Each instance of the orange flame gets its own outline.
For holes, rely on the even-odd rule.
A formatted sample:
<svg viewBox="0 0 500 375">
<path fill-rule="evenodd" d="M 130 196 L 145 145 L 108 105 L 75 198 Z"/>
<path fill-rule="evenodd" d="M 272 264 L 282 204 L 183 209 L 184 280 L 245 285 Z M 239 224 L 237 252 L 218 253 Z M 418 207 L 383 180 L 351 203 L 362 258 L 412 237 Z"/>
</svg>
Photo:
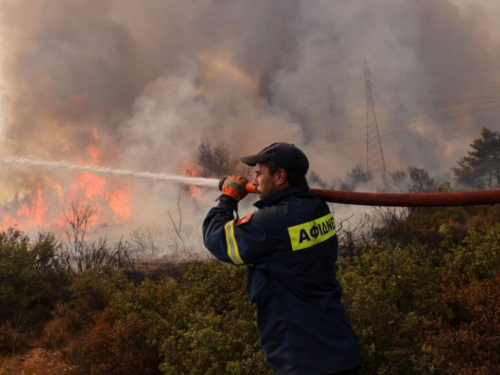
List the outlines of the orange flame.
<svg viewBox="0 0 500 375">
<path fill-rule="evenodd" d="M 88 149 L 93 161 L 93 165 L 97 166 L 100 162 L 100 157 L 102 153 L 102 152 L 99 148 L 90 146 L 89 145 Z"/>
<path fill-rule="evenodd" d="M 190 185 L 187 191 L 188 196 L 195 198 L 201 199 L 203 196 L 202 191 L 200 187 L 194 185 Z"/>
<path fill-rule="evenodd" d="M 79 180 L 75 189 L 75 190 L 79 191 L 82 187 L 85 191 L 85 197 L 88 199 L 92 199 L 97 197 L 104 196 L 105 191 L 106 181 L 104 177 L 101 177 L 93 173 L 87 172 L 82 172 L 79 176 Z"/>
<path fill-rule="evenodd" d="M 42 225 L 44 222 L 44 217 L 48 206 L 46 202 L 43 200 L 42 196 L 42 192 L 41 185 L 37 184 L 36 192 L 36 196 L 34 212 L 34 221 L 37 226 Z"/>
<path fill-rule="evenodd" d="M 83 172 L 79 174 L 79 180 L 77 186 L 75 186 L 73 190 L 82 190 L 79 188 L 83 187 L 85 191 L 85 197 L 88 199 L 92 199 L 97 197 L 104 196 L 105 192 L 106 181 L 105 177 L 102 177 L 94 173 L 88 172 Z M 87 149 L 92 157 L 93 165 L 96 166 L 100 164 L 101 151 L 98 147 L 89 146 Z"/>
<path fill-rule="evenodd" d="M 42 226 L 44 223 L 45 212 L 46 212 L 48 205 L 43 199 L 42 194 L 42 190 L 40 184 L 37 184 L 36 191 L 36 196 L 32 204 L 32 208 L 26 201 L 23 205 L 17 212 L 17 218 L 24 218 L 31 222 L 35 226 Z"/>
<path fill-rule="evenodd" d="M 19 218 L 23 217 L 30 218 L 31 214 L 31 211 L 28 205 L 28 203 L 24 203 L 22 207 L 17 211 L 17 215 Z"/>
<path fill-rule="evenodd" d="M 4 214 L 2 217 L 2 222 L 0 226 L 0 230 L 5 231 L 10 227 L 13 227 L 15 223 L 13 222 L 12 217 L 10 214 Z"/>
<path fill-rule="evenodd" d="M 61 211 L 68 208 L 72 201 L 84 199 L 92 206 L 98 209 L 100 217 L 94 216 L 91 221 L 96 225 L 102 222 L 110 222 L 119 223 L 123 226 L 132 215 L 132 201 L 126 186 L 116 187 L 113 178 L 107 177 L 91 172 L 80 172 L 73 181 L 68 183 L 54 181 L 46 186 L 44 191 L 42 184 L 37 184 L 31 193 L 20 199 L 13 200 L 10 208 L 4 207 L 0 213 L 0 230 L 5 230 L 16 225 L 25 231 L 36 230 L 42 226 L 47 229 L 55 229 L 60 230 L 68 223 Z M 87 147 L 88 155 L 91 159 L 94 166 L 99 166 L 102 152 L 95 144 Z M 76 157 L 77 162 L 89 165 L 88 157 Z M 92 131 L 94 142 L 98 142 L 100 139 L 95 126 Z M 54 202 L 53 207 L 49 206 L 49 202 Z"/>
<path fill-rule="evenodd" d="M 107 193 L 106 197 L 110 208 L 113 212 L 116 219 L 120 221 L 126 220 L 130 218 L 132 213 L 131 204 L 131 200 L 125 189 L 120 189 L 111 193 Z"/>
<path fill-rule="evenodd" d="M 57 183 L 55 183 L 54 182 L 53 187 L 57 192 L 58 197 L 61 202 L 63 199 L 63 190 L 61 184 Z"/>
<path fill-rule="evenodd" d="M 184 187 L 184 189 L 189 197 L 201 199 L 203 198 L 203 192 L 201 188 L 197 186 L 193 185 L 189 185 Z M 188 166 L 183 168 L 185 176 L 186 175 L 192 177 L 196 177 L 197 175 L 196 171 L 191 168 L 191 167 Z"/>
</svg>

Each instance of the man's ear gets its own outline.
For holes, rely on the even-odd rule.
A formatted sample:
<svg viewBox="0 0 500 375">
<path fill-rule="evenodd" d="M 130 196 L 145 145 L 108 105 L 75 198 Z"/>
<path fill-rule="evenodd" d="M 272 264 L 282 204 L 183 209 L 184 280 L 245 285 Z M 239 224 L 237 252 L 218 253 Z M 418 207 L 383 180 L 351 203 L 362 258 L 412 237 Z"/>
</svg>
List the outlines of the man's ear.
<svg viewBox="0 0 500 375">
<path fill-rule="evenodd" d="M 281 185 L 285 184 L 287 181 L 287 174 L 285 170 L 284 169 L 280 169 L 275 173 L 276 177 L 276 185 L 280 186 Z"/>
</svg>

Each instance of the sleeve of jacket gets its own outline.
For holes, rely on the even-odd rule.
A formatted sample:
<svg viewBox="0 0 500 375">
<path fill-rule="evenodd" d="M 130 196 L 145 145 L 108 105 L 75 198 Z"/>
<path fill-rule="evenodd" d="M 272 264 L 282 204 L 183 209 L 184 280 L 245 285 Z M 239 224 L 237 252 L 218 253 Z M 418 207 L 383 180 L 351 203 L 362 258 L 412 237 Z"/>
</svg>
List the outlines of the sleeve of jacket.
<svg viewBox="0 0 500 375">
<path fill-rule="evenodd" d="M 264 258 L 271 252 L 265 225 L 259 219 L 257 214 L 250 221 L 243 225 L 237 225 L 233 213 L 235 206 L 227 202 L 219 202 L 218 206 L 211 209 L 203 223 L 203 237 L 205 246 L 218 260 L 239 265 L 255 263 Z"/>
</svg>

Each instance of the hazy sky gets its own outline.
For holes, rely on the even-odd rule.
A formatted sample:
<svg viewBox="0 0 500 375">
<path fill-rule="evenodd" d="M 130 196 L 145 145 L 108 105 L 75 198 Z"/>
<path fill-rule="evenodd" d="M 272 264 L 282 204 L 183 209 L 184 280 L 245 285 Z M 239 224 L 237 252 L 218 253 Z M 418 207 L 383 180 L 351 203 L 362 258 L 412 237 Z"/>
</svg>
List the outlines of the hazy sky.
<svg viewBox="0 0 500 375">
<path fill-rule="evenodd" d="M 32 2 L 5 0 L 0 3 L 3 41 L 0 58 L 4 72 L 3 121 L 5 130 L 2 152 L 52 158 L 73 158 L 87 149 L 95 128 L 109 143 L 103 157 L 111 162 L 143 169 L 167 169 L 177 171 L 182 163 L 195 160 L 194 151 L 202 138 L 229 143 L 236 154 L 256 150 L 275 140 L 294 141 L 310 152 L 320 171 L 327 175 L 333 159 L 338 170 L 344 171 L 366 159 L 366 105 L 364 94 L 363 62 L 367 59 L 372 73 L 373 91 L 386 160 L 390 169 L 413 162 L 438 172 L 449 169 L 483 125 L 494 126 L 497 112 L 491 109 L 497 91 L 494 84 L 498 79 L 499 35 L 498 26 L 500 4 L 490 0 L 417 0 L 409 1 L 383 0 L 375 3 L 362 0 L 332 2 L 328 0 L 238 1 L 227 3 L 216 0 L 174 2 L 154 0 L 139 2 L 131 0 L 39 0 Z M 166 146 L 171 151 L 166 164 L 163 159 Z"/>
<path fill-rule="evenodd" d="M 500 19 L 500 2 L 496 0 L 453 0 L 453 3 L 461 7 L 462 11 L 467 12 L 468 9 L 474 9 L 478 12 L 478 16 L 482 19 L 483 22 L 487 23 L 490 33 L 497 41 L 500 40 L 500 28 L 498 27 L 498 23 Z"/>
</svg>

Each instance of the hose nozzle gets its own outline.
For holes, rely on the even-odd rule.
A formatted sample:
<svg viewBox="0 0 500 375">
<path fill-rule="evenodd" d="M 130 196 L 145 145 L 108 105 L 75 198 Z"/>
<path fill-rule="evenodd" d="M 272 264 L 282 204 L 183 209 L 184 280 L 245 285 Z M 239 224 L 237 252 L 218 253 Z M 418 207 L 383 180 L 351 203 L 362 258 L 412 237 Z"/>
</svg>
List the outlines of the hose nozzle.
<svg viewBox="0 0 500 375">
<path fill-rule="evenodd" d="M 256 194 L 257 193 L 256 186 L 252 184 L 254 183 L 252 183 L 250 182 L 245 185 L 245 190 L 249 193 L 251 193 Z"/>
<path fill-rule="evenodd" d="M 257 194 L 256 187 L 251 182 L 248 182 L 245 186 L 245 190 L 249 193 Z M 219 190 L 222 191 L 222 187 L 227 177 L 226 175 L 225 177 L 221 178 L 219 182 Z"/>
</svg>

